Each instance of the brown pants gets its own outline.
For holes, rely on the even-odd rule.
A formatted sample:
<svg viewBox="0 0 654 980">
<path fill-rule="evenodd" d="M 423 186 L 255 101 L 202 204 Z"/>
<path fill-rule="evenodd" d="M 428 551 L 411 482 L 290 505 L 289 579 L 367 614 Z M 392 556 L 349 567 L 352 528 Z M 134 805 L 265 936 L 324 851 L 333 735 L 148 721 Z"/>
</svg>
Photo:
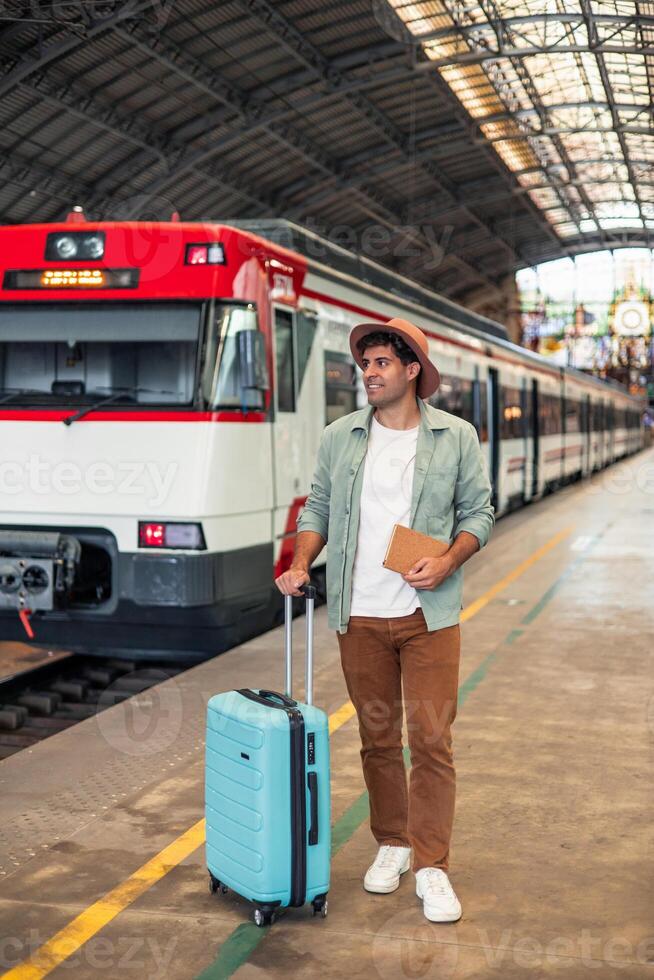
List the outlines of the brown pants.
<svg viewBox="0 0 654 980">
<path fill-rule="evenodd" d="M 422 609 L 418 608 L 413 614 L 399 618 L 351 617 L 346 634 L 337 634 L 347 689 L 358 716 L 363 771 L 370 798 L 370 826 L 377 843 L 413 847 L 413 871 L 425 867 L 436 867 L 447 871 L 455 801 L 455 777 L 450 726 L 456 715 L 460 646 L 460 630 L 458 624 L 428 633 Z M 402 744 L 402 686 L 411 762 L 408 794 Z"/>
</svg>

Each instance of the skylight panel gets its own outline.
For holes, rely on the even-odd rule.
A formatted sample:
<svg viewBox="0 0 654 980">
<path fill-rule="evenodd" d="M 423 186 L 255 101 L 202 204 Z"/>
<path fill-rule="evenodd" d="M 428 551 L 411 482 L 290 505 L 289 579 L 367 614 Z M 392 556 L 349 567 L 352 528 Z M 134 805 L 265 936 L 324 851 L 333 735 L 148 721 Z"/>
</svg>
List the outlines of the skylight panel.
<svg viewBox="0 0 654 980">
<path fill-rule="evenodd" d="M 408 4 L 401 0 L 387 0 L 488 140 L 558 234 L 564 237 L 601 228 L 644 227 L 645 204 L 652 204 L 651 174 L 654 167 L 654 137 L 651 107 L 654 100 L 654 56 L 645 56 L 644 45 L 654 47 L 654 27 L 638 22 L 638 14 L 654 17 L 654 0 L 642 0 L 638 5 L 630 0 L 495 0 L 491 5 L 459 0 L 425 0 Z"/>
</svg>

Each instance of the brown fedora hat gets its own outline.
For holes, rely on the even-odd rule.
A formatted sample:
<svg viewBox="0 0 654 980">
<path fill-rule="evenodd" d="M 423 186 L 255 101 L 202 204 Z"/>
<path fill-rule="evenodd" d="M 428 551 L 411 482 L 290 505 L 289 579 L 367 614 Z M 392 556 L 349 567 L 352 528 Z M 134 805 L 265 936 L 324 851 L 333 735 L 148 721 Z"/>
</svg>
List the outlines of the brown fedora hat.
<svg viewBox="0 0 654 980">
<path fill-rule="evenodd" d="M 437 390 L 440 384 L 440 375 L 434 364 L 429 359 L 427 336 L 417 326 L 401 318 L 394 318 L 385 323 L 364 323 L 356 325 L 352 330 L 349 337 L 351 351 L 354 359 L 358 366 L 362 368 L 362 358 L 356 346 L 358 341 L 363 337 L 371 333 L 380 331 L 398 334 L 416 354 L 421 366 L 421 371 L 418 377 L 417 396 L 423 399 L 427 398 Z"/>
</svg>

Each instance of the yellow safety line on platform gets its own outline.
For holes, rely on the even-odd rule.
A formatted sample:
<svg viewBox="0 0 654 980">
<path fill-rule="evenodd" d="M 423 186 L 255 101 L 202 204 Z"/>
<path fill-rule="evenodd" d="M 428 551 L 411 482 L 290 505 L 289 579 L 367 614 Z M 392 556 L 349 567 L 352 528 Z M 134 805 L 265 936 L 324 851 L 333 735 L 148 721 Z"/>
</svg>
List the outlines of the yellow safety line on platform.
<svg viewBox="0 0 654 980">
<path fill-rule="evenodd" d="M 572 533 L 575 525 L 570 525 L 561 531 L 533 553 L 491 588 L 462 611 L 460 621 L 465 622 L 480 611 L 498 594 L 519 577 L 529 568 L 539 560 L 549 551 Z"/>
<path fill-rule="evenodd" d="M 40 980 L 78 950 L 121 912 L 199 847 L 205 840 L 205 821 L 203 818 L 190 828 L 146 863 L 128 878 L 82 912 L 31 955 L 29 959 L 3 974 L 3 980 Z"/>
<path fill-rule="evenodd" d="M 205 822 L 203 818 L 190 828 L 125 880 L 71 921 L 23 962 L 2 975 L 1 980 L 41 980 L 80 948 L 133 902 L 205 842 Z M 573 532 L 572 525 L 559 532 L 486 592 L 463 610 L 460 618 L 463 623 L 480 611 L 499 593 Z M 329 730 L 331 735 L 355 715 L 355 708 L 349 700 L 329 716 Z"/>
<path fill-rule="evenodd" d="M 329 717 L 329 731 L 330 735 L 343 725 L 355 715 L 355 708 L 351 701 L 347 701 Z"/>
</svg>

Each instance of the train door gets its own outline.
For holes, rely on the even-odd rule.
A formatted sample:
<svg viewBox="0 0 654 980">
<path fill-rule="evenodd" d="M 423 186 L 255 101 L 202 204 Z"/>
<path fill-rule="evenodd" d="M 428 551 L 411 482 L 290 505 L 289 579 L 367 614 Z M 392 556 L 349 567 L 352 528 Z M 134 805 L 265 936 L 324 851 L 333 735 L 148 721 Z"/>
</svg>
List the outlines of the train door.
<svg viewBox="0 0 654 980">
<path fill-rule="evenodd" d="M 586 475 L 591 472 L 592 468 L 591 449 L 591 441 L 592 437 L 591 428 L 591 403 L 589 394 L 585 394 L 582 401 L 581 422 L 581 432 L 583 445 L 582 464 L 582 474 Z"/>
<path fill-rule="evenodd" d="M 589 394 L 588 399 L 588 413 L 587 420 L 588 428 L 589 462 L 589 473 L 592 473 L 596 467 L 596 447 L 597 443 L 596 424 L 596 416 L 595 402 Z"/>
<path fill-rule="evenodd" d="M 500 422 L 500 390 L 498 370 L 494 368 L 489 368 L 488 385 L 487 391 L 488 407 L 489 466 L 492 489 L 492 504 L 495 509 L 499 511 L 500 488 L 499 484 L 500 462 L 500 439 L 501 435 Z"/>
<path fill-rule="evenodd" d="M 609 464 L 613 462 L 615 458 L 615 412 L 613 402 L 607 402 L 607 432 L 608 438 L 607 461 Z"/>
<path fill-rule="evenodd" d="M 557 481 L 558 486 L 563 486 L 567 482 L 566 478 L 567 472 L 567 449 L 570 440 L 567 434 L 567 402 L 564 384 L 564 376 L 561 376 L 560 383 L 559 405 L 560 421 L 559 443 L 560 455 L 560 469 Z"/>
<path fill-rule="evenodd" d="M 523 377 L 520 390 L 520 425 L 522 436 L 522 471 L 521 504 L 529 499 L 530 487 L 529 469 L 530 463 L 530 452 L 531 448 L 529 434 L 529 401 L 527 388 L 528 382 L 527 378 Z"/>
<path fill-rule="evenodd" d="M 314 426 L 323 424 L 311 409 L 309 387 L 302 384 L 313 344 L 316 328 L 316 321 L 313 315 L 276 304 L 273 311 L 275 370 L 275 415 L 272 427 L 273 449 L 273 539 L 275 543 L 276 574 L 282 572 L 290 563 L 294 548 L 296 520 L 305 501 L 315 457 L 315 439 Z"/>
<path fill-rule="evenodd" d="M 530 404 L 530 409 L 529 416 L 530 426 L 528 434 L 528 441 L 529 447 L 527 455 L 528 459 L 531 453 L 530 483 L 530 487 L 527 494 L 532 498 L 537 496 L 539 492 L 539 457 L 540 453 L 539 444 L 539 403 L 538 380 L 534 378 L 531 381 L 531 391 L 529 392 Z"/>
</svg>

